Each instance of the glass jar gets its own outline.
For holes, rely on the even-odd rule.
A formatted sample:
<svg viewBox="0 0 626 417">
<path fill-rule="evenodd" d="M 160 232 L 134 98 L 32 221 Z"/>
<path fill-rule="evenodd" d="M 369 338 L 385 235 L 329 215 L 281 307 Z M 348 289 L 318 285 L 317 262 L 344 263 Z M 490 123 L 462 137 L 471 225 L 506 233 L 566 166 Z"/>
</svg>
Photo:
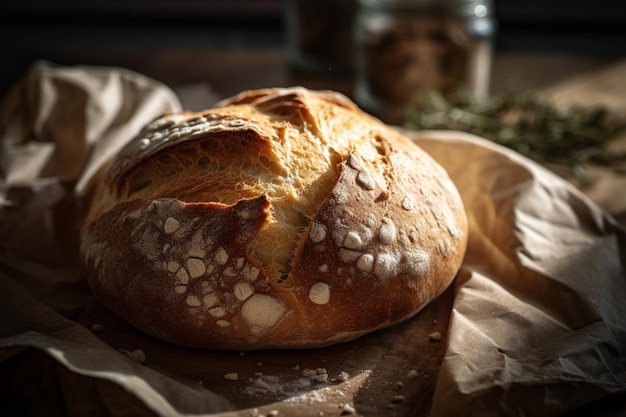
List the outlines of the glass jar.
<svg viewBox="0 0 626 417">
<path fill-rule="evenodd" d="M 356 0 L 283 0 L 286 27 L 287 57 L 290 68 L 298 72 L 309 74 L 321 74 L 340 75 L 352 73 L 353 65 L 353 23 L 355 16 Z"/>
<path fill-rule="evenodd" d="M 402 124 L 411 107 L 418 105 L 425 90 L 437 90 L 445 96 L 463 91 L 467 91 L 477 96 L 488 95 L 490 74 L 492 42 L 495 32 L 495 21 L 492 13 L 491 0 L 359 0 L 354 34 L 356 67 L 354 94 L 355 101 L 365 110 L 389 123 Z"/>
</svg>

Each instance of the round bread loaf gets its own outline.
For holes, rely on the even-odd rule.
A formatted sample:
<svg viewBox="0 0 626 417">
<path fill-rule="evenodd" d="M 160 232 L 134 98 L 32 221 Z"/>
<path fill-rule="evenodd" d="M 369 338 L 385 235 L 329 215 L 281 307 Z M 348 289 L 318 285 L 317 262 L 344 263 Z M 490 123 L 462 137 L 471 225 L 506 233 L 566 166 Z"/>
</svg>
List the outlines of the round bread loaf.
<svg viewBox="0 0 626 417">
<path fill-rule="evenodd" d="M 293 88 L 246 91 L 203 112 L 166 115 L 144 128 L 93 180 L 93 195 L 82 231 L 81 257 L 95 297 L 131 324 L 158 338 L 181 345 L 219 349 L 310 348 L 345 341 L 410 318 L 449 286 L 461 265 L 467 242 L 467 219 L 458 191 L 443 168 L 404 135 L 358 109 L 349 99 L 339 93 Z"/>
</svg>

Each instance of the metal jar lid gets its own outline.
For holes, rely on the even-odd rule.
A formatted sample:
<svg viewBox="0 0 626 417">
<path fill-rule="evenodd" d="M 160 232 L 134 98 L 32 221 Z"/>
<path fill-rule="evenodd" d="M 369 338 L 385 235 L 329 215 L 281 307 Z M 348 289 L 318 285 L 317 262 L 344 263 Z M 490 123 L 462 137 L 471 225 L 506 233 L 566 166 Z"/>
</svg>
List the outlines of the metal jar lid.
<svg viewBox="0 0 626 417">
<path fill-rule="evenodd" d="M 365 8 L 376 9 L 389 12 L 410 14 L 417 13 L 423 13 L 433 15 L 442 15 L 488 17 L 492 12 L 492 0 L 359 0 L 359 4 Z"/>
</svg>

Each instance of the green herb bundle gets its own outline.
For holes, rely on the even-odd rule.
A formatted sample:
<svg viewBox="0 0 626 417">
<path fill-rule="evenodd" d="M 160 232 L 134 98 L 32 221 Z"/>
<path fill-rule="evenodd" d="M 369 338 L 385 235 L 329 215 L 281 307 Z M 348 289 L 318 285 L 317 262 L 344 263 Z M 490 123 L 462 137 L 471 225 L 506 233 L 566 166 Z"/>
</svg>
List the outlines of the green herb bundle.
<svg viewBox="0 0 626 417">
<path fill-rule="evenodd" d="M 512 149 L 540 163 L 566 166 L 578 180 L 585 180 L 584 164 L 594 164 L 614 167 L 619 170 L 619 166 L 626 162 L 626 152 L 611 151 L 607 146 L 625 127 L 610 121 L 606 110 L 602 108 L 587 109 L 571 108 L 566 110 L 558 109 L 546 100 L 532 94 L 520 93 L 510 93 L 478 100 L 469 94 L 461 94 L 447 98 L 435 91 L 424 92 L 423 99 L 419 106 L 409 112 L 406 126 L 415 129 L 452 129 L 475 134 Z"/>
</svg>

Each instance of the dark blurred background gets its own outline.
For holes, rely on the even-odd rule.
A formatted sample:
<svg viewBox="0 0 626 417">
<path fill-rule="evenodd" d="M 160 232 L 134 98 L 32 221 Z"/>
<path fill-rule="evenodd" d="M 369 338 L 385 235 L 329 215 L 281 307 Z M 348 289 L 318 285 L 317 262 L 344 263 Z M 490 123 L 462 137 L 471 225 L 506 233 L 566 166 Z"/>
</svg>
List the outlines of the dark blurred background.
<svg viewBox="0 0 626 417">
<path fill-rule="evenodd" d="M 118 65 L 163 78 L 161 73 L 150 74 L 150 69 L 158 64 L 159 51 L 197 51 L 200 55 L 203 49 L 244 49 L 281 48 L 285 43 L 285 30 L 282 0 L 3 0 L 0 4 L 0 53 L 2 57 L 0 68 L 0 93 L 4 93 L 28 67 L 34 60 L 43 59 L 66 65 L 83 64 Z M 495 0 L 495 12 L 498 23 L 498 33 L 495 46 L 496 53 L 509 52 L 557 54 L 571 54 L 607 58 L 626 56 L 626 11 L 621 0 Z M 173 75 L 165 83 L 188 81 Z"/>
</svg>

